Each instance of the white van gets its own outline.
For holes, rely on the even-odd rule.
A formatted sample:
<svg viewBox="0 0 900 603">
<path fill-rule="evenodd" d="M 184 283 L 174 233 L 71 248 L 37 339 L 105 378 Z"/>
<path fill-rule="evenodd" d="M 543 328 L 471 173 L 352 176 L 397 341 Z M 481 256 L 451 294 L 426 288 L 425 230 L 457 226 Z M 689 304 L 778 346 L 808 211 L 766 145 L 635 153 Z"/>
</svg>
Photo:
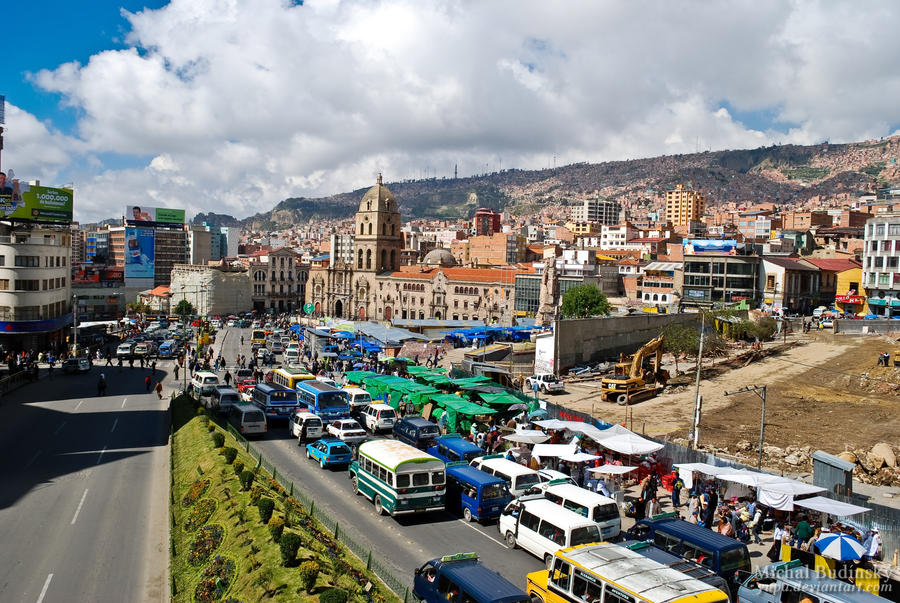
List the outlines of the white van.
<svg viewBox="0 0 900 603">
<path fill-rule="evenodd" d="M 218 376 L 214 373 L 205 371 L 198 371 L 193 373 L 191 380 L 191 389 L 200 396 L 210 396 L 220 383 Z"/>
<path fill-rule="evenodd" d="M 381 403 L 369 404 L 362 412 L 362 421 L 364 425 L 371 433 L 375 434 L 380 431 L 391 431 L 397 419 L 396 411 L 389 405 Z"/>
<path fill-rule="evenodd" d="M 238 391 L 229 387 L 224 388 L 219 387 L 211 392 L 210 399 L 208 407 L 212 409 L 217 409 L 223 413 L 227 413 L 231 407 L 242 402 L 242 399 Z"/>
<path fill-rule="evenodd" d="M 471 461 L 470 465 L 490 474 L 501 478 L 507 482 L 510 493 L 514 498 L 520 496 L 540 482 L 536 471 L 507 459 L 500 454 L 479 457 Z"/>
<path fill-rule="evenodd" d="M 296 411 L 294 415 L 290 418 L 289 427 L 292 436 L 298 438 L 298 446 L 304 445 L 307 442 L 316 440 L 322 437 L 323 433 L 323 423 L 320 417 L 316 414 L 304 411 Z M 306 436 L 304 440 L 302 435 L 304 425 L 306 428 Z"/>
<path fill-rule="evenodd" d="M 355 417 L 359 417 L 366 407 L 370 405 L 372 401 L 370 394 L 364 389 L 356 387 L 344 387 L 343 390 L 347 395 L 350 405 L 351 415 Z"/>
<path fill-rule="evenodd" d="M 290 365 L 299 365 L 299 349 L 295 348 L 288 348 L 283 352 L 283 356 L 285 364 Z"/>
<path fill-rule="evenodd" d="M 500 533 L 510 548 L 520 547 L 541 559 L 550 567 L 555 553 L 561 549 L 582 544 L 601 542 L 602 538 L 597 524 L 575 512 L 569 511 L 546 499 L 534 499 L 530 500 L 512 500 L 501 514 L 498 525 Z"/>
<path fill-rule="evenodd" d="M 257 435 L 264 435 L 267 431 L 267 426 L 265 414 L 259 408 L 252 404 L 244 403 L 233 405 L 228 414 L 228 421 L 244 436 Z"/>
<path fill-rule="evenodd" d="M 616 537 L 621 531 L 621 519 L 617 504 L 613 499 L 571 484 L 552 484 L 546 488 L 543 495 L 546 499 L 578 514 L 596 523 L 600 529 L 602 538 L 608 540 Z"/>
</svg>

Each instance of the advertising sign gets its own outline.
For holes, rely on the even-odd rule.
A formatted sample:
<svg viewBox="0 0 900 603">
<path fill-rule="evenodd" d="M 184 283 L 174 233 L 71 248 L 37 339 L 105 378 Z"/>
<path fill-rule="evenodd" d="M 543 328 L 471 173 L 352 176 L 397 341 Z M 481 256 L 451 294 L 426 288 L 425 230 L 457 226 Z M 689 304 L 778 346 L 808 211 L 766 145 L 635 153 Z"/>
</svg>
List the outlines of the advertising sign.
<svg viewBox="0 0 900 603">
<path fill-rule="evenodd" d="M 735 254 L 737 246 L 737 240 L 709 239 L 695 239 L 693 240 L 688 240 L 684 242 L 684 255 L 711 254 Z"/>
<path fill-rule="evenodd" d="M 7 180 L 6 176 L 0 175 L 0 219 L 23 220 L 42 222 L 67 223 L 72 222 L 73 210 L 73 191 L 69 189 L 54 188 L 41 186 L 34 186 L 16 179 Z"/>
<path fill-rule="evenodd" d="M 155 231 L 151 228 L 141 228 L 127 227 L 125 238 L 126 247 L 125 258 L 125 278 L 154 278 L 155 270 L 154 254 L 155 250 Z"/>
<path fill-rule="evenodd" d="M 555 373 L 555 333 L 549 333 L 535 336 L 535 346 L 534 373 Z"/>
<path fill-rule="evenodd" d="M 127 224 L 135 226 L 161 226 L 185 223 L 185 209 L 178 209 L 162 208 L 147 206 L 127 206 L 125 216 Z"/>
</svg>

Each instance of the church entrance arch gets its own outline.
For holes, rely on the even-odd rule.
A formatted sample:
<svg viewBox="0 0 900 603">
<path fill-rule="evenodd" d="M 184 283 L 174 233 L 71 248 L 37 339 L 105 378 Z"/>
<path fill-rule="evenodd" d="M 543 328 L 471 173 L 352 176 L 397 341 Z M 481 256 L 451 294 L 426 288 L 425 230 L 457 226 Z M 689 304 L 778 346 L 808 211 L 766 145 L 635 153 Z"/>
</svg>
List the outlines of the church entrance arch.
<svg viewBox="0 0 900 603">
<path fill-rule="evenodd" d="M 389 306 L 385 308 L 384 312 L 384 316 L 385 320 L 391 320 L 392 316 L 392 308 Z"/>
<path fill-rule="evenodd" d="M 360 305 L 358 312 L 358 317 L 360 321 L 362 321 L 366 320 L 366 311 L 364 307 Z"/>
<path fill-rule="evenodd" d="M 343 316 L 343 302 L 340 300 L 336 300 L 335 303 L 334 309 L 335 317 L 342 318 Z"/>
</svg>

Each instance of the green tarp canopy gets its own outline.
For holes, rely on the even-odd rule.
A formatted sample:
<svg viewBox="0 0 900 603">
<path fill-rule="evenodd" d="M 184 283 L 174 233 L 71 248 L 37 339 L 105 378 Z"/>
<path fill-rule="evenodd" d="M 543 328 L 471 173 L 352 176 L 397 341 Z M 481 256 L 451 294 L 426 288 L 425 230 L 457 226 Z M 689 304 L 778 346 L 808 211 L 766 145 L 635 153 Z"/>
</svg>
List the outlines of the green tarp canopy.
<svg viewBox="0 0 900 603">
<path fill-rule="evenodd" d="M 458 379 L 453 379 L 451 382 L 454 386 L 459 387 L 463 387 L 473 385 L 478 385 L 491 382 L 492 381 L 490 378 L 483 376 L 476 376 L 472 377 Z"/>
<path fill-rule="evenodd" d="M 390 405 L 396 409 L 400 407 L 401 399 L 405 398 L 405 402 L 411 402 L 419 411 L 423 404 L 427 402 L 429 397 L 439 391 L 434 388 L 407 380 L 403 383 L 399 382 L 390 382 L 390 388 L 391 394 Z"/>
<path fill-rule="evenodd" d="M 505 405 L 507 406 L 517 404 L 527 404 L 527 402 L 522 400 L 510 393 L 480 393 L 479 396 L 486 404 L 495 405 Z"/>
<path fill-rule="evenodd" d="M 469 417 L 488 414 L 495 414 L 497 411 L 469 401 L 454 395 L 440 394 L 430 397 L 440 407 L 433 413 L 436 418 L 444 416 L 448 429 L 453 432 L 458 432 L 461 430 L 467 430 L 471 425 L 471 421 Z"/>
<path fill-rule="evenodd" d="M 432 385 L 445 385 L 453 382 L 447 377 L 441 374 L 431 373 L 426 373 L 424 374 L 419 374 L 414 376 L 418 381 L 426 383 Z"/>
<path fill-rule="evenodd" d="M 357 371 L 348 371 L 344 373 L 346 380 L 351 383 L 357 384 L 357 385 L 362 383 L 364 379 L 371 377 L 376 377 L 378 374 L 372 371 L 359 370 Z"/>
<path fill-rule="evenodd" d="M 424 374 L 443 374 L 446 369 L 436 368 L 432 368 L 420 365 L 412 365 L 407 367 L 407 372 L 412 375 L 416 376 Z"/>
<path fill-rule="evenodd" d="M 365 380 L 365 388 L 373 399 L 385 399 L 387 393 L 390 389 L 393 383 L 405 383 L 409 380 L 397 376 L 389 375 L 382 375 L 369 378 Z"/>
</svg>

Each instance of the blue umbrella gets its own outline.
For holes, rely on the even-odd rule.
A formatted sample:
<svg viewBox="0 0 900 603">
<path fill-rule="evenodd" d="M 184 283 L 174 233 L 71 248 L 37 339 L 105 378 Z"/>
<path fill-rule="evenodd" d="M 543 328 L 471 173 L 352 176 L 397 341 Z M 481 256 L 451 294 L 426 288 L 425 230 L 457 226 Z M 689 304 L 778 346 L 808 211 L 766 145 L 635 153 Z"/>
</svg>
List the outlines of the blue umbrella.
<svg viewBox="0 0 900 603">
<path fill-rule="evenodd" d="M 815 546 L 823 556 L 843 561 L 860 559 L 867 551 L 860 542 L 853 537 L 849 535 L 841 533 L 824 533 L 815 541 Z"/>
</svg>

